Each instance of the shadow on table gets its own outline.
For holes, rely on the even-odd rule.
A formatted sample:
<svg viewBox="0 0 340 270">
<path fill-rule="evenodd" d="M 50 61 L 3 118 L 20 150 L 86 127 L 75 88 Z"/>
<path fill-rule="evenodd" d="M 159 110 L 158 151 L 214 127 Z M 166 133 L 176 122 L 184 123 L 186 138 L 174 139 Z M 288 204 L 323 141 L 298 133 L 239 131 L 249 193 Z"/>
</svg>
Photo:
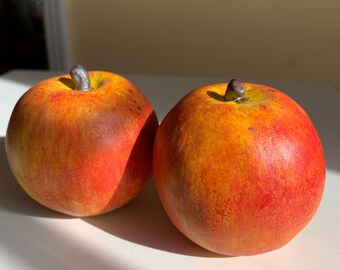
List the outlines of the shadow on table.
<svg viewBox="0 0 340 270">
<path fill-rule="evenodd" d="M 62 218 L 71 218 L 67 216 L 48 209 L 42 206 L 29 197 L 20 186 L 17 182 L 15 178 L 12 173 L 7 160 L 5 148 L 5 138 L 0 136 L 0 208 L 6 211 L 13 212 L 25 215 L 37 216 L 41 217 Z"/>
<path fill-rule="evenodd" d="M 84 221 L 119 238 L 152 248 L 185 255 L 209 257 L 219 257 L 221 256 L 205 250 L 192 242 L 182 235 L 172 224 L 164 212 L 157 195 L 153 180 L 150 181 L 138 197 L 127 205 L 110 213 L 104 215 L 86 218 L 83 218 Z M 12 212 L 23 215 L 32 216 L 54 218 L 74 218 L 53 211 L 39 204 L 29 197 L 18 184 L 9 167 L 5 151 L 5 138 L 0 136 L 0 209 L 5 211 Z"/>
<path fill-rule="evenodd" d="M 185 255 L 204 257 L 221 257 L 225 258 L 226 256 L 219 255 L 208 251 L 195 244 L 178 231 L 171 222 L 165 213 L 158 198 L 153 178 L 146 186 L 139 196 L 127 205 L 110 213 L 95 217 L 83 218 L 83 220 L 115 236 L 126 240 L 132 242 L 152 248 L 174 253 Z"/>
<path fill-rule="evenodd" d="M 83 239 L 79 239 L 71 234 L 63 232 L 62 227 L 59 230 L 35 218 L 18 218 L 13 215 L 8 215 L 0 224 L 1 231 L 0 236 L 0 247 L 1 251 L 0 255 L 1 265 L 1 269 L 90 269 L 109 269 L 132 270 L 125 262 L 125 258 L 120 258 L 114 253 L 109 257 L 94 248 L 92 244 Z"/>
</svg>

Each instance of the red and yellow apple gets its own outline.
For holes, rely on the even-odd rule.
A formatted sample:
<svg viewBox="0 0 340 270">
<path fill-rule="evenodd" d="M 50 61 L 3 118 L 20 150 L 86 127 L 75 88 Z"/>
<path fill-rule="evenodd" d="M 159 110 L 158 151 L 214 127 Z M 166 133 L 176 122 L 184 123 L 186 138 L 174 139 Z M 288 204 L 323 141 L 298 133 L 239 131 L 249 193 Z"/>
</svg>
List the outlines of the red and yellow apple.
<svg viewBox="0 0 340 270">
<path fill-rule="evenodd" d="M 178 102 L 161 123 L 156 134 L 153 161 L 155 182 L 160 199 L 168 216 L 176 227 L 191 240 L 204 248 L 217 253 L 234 256 L 264 253 L 284 246 L 308 224 L 316 212 L 322 197 L 325 181 L 325 162 L 321 143 L 316 130 L 305 111 L 287 95 L 270 87 L 232 80 L 229 84 L 225 83 L 205 86 L 191 92 Z"/>
<path fill-rule="evenodd" d="M 137 196 L 152 173 L 152 153 L 154 137 L 158 126 L 158 121 L 153 107 L 141 91 L 125 78 L 113 73 L 100 71 L 86 72 L 73 69 L 74 76 L 64 75 L 42 81 L 27 91 L 20 99 L 13 110 L 7 130 L 6 143 L 6 150 L 9 163 L 14 175 L 24 190 L 34 199 L 47 207 L 72 216 L 90 216 L 104 213 L 122 206 Z"/>
</svg>

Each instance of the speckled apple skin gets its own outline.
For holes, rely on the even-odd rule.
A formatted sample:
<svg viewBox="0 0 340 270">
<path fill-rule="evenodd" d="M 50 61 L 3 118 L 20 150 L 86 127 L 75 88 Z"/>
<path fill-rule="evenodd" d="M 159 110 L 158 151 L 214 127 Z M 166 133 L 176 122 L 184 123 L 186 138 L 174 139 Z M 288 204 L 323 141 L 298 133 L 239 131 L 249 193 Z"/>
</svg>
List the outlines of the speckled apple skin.
<svg viewBox="0 0 340 270">
<path fill-rule="evenodd" d="M 219 84 L 206 86 L 193 91 L 186 96 L 168 113 L 157 131 L 154 148 L 154 173 L 158 194 L 166 212 L 176 227 L 185 235 L 200 246 L 217 253 L 234 256 L 259 254 L 277 249 L 285 245 L 307 225 L 316 212 L 320 203 L 325 185 L 325 162 L 321 143 L 317 132 L 305 111 L 295 102 L 281 91 L 265 86 L 246 83 L 246 101 L 239 103 L 232 101 L 227 102 L 222 100 L 228 84 Z"/>
<path fill-rule="evenodd" d="M 19 183 L 32 198 L 49 208 L 73 216 L 91 216 L 101 214 L 115 209 L 127 203 L 137 195 L 151 175 L 152 171 L 152 150 L 155 133 L 158 126 L 158 122 L 154 109 L 147 99 L 139 89 L 126 79 L 116 74 L 108 72 L 89 72 L 93 90 L 86 92 L 74 90 L 74 85 L 69 75 L 64 75 L 46 80 L 34 86 L 23 95 L 15 106 L 8 126 L 6 140 L 6 150 L 9 163 L 12 170 Z"/>
</svg>

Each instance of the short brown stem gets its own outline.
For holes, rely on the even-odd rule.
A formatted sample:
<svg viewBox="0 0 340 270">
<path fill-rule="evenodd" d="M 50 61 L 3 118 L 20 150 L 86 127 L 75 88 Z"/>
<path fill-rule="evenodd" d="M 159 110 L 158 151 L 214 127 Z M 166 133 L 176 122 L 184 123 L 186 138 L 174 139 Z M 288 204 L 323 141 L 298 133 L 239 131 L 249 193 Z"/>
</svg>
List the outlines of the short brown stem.
<svg viewBox="0 0 340 270">
<path fill-rule="evenodd" d="M 91 84 L 89 75 L 87 71 L 83 66 L 79 65 L 77 65 L 70 70 L 70 76 L 71 76 L 73 80 L 77 90 L 83 91 L 87 91 L 91 90 Z"/>
<path fill-rule="evenodd" d="M 246 92 L 245 87 L 243 83 L 235 79 L 232 79 L 228 84 L 224 97 L 225 102 L 226 101 L 230 101 L 241 102 L 245 100 L 245 94 Z"/>
</svg>

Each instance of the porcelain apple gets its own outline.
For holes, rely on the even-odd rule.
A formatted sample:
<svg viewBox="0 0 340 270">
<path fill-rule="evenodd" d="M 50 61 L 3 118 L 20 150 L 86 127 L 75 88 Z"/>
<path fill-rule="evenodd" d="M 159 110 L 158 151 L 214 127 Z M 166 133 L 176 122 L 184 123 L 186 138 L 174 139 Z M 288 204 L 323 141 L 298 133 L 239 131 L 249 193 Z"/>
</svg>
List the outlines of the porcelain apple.
<svg viewBox="0 0 340 270">
<path fill-rule="evenodd" d="M 29 89 L 18 101 L 11 116 L 7 131 L 6 142 L 6 150 L 9 163 L 14 175 L 24 190 L 35 200 L 49 208 L 73 216 L 92 216 L 108 212 L 122 206 L 137 196 L 152 173 L 152 152 L 154 137 L 158 124 L 156 114 L 151 104 L 140 90 L 128 80 L 116 74 L 102 71 L 87 72 L 83 67 L 78 66 L 71 70 L 71 75 L 58 76 L 41 82 Z"/>
<path fill-rule="evenodd" d="M 224 83 L 204 86 L 189 93 L 169 112 L 161 123 L 156 135 L 153 160 L 155 181 L 158 193 L 165 210 L 175 226 L 185 235 L 200 246 L 217 253 L 234 256 L 264 253 L 284 246 L 305 227 L 316 213 L 322 197 L 325 181 L 325 162 L 321 143 L 317 132 L 305 111 L 287 95 L 270 87 L 232 80 L 229 84 Z"/>
</svg>

